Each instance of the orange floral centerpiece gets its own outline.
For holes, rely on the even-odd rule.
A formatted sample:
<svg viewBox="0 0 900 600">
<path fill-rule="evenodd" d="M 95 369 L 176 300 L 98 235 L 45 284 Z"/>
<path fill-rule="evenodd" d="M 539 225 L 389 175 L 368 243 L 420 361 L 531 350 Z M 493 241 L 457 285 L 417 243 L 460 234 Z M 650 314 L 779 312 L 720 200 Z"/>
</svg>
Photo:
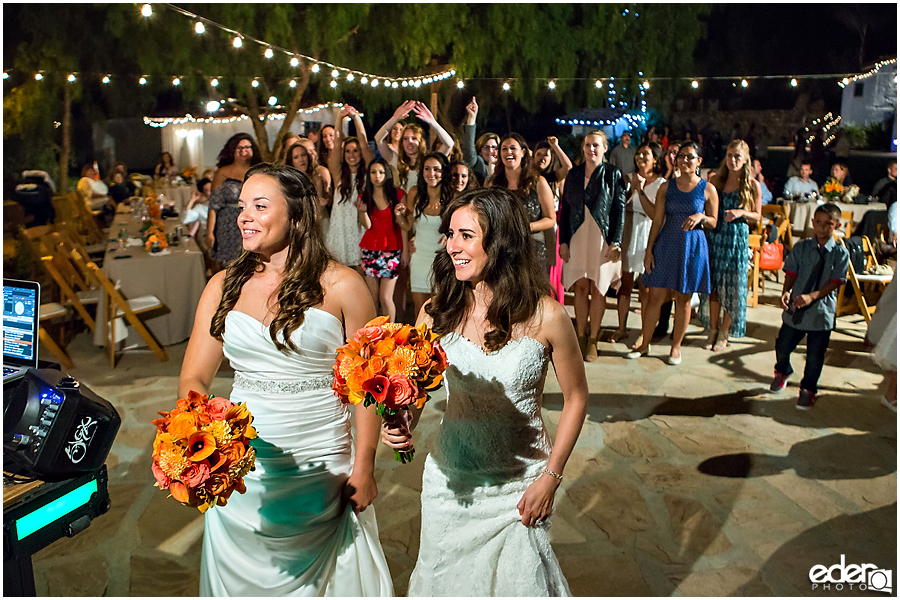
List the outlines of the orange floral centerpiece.
<svg viewBox="0 0 900 600">
<path fill-rule="evenodd" d="M 823 194 L 829 202 L 834 202 L 838 201 L 843 197 L 844 191 L 843 185 L 833 180 L 829 180 L 824 185 L 823 190 Z"/>
<path fill-rule="evenodd" d="M 191 183 L 196 176 L 197 168 L 196 166 L 191 166 L 184 169 L 181 174 L 182 178 L 188 183 Z"/>
<path fill-rule="evenodd" d="M 160 249 L 166 249 L 168 246 L 164 229 L 164 224 L 162 220 L 158 219 L 152 219 L 146 223 L 146 227 L 142 231 L 142 240 L 147 251 L 151 250 L 153 242 L 159 242 Z"/>
<path fill-rule="evenodd" d="M 154 199 L 147 202 L 149 218 L 153 219 L 161 219 L 161 208 L 158 202 Z"/>
<path fill-rule="evenodd" d="M 375 403 L 377 413 L 384 417 L 391 417 L 411 408 L 414 402 L 416 408 L 422 408 L 428 399 L 428 392 L 439 388 L 448 364 L 445 353 L 436 340 L 438 336 L 423 324 L 418 327 L 389 322 L 389 317 L 382 316 L 371 321 L 338 349 L 334 372 L 333 390 L 345 404 L 363 404 L 367 407 Z M 402 463 L 410 462 L 414 456 L 414 449 L 402 452 L 395 450 L 395 458 Z"/>
<path fill-rule="evenodd" d="M 255 468 L 255 452 L 248 442 L 257 435 L 252 423 L 253 417 L 244 405 L 233 403 L 226 398 L 201 395 L 191 390 L 187 399 L 178 399 L 176 409 L 168 412 L 160 411 L 161 418 L 151 421 L 158 428 L 154 442 L 151 469 L 160 489 L 167 489 L 178 502 L 198 508 L 202 513 L 216 505 L 224 506 L 233 491 L 246 492 L 242 477 Z"/>
</svg>

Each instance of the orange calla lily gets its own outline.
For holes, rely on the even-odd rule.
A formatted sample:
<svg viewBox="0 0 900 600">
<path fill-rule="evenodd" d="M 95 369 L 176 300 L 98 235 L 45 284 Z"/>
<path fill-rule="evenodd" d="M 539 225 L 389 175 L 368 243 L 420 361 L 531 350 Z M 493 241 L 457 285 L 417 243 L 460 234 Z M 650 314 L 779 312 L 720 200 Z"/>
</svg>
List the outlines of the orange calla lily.
<svg viewBox="0 0 900 600">
<path fill-rule="evenodd" d="M 212 454 L 216 449 L 216 445 L 215 438 L 209 433 L 202 431 L 198 431 L 190 436 L 185 456 L 189 461 L 198 462 L 204 460 Z"/>
</svg>

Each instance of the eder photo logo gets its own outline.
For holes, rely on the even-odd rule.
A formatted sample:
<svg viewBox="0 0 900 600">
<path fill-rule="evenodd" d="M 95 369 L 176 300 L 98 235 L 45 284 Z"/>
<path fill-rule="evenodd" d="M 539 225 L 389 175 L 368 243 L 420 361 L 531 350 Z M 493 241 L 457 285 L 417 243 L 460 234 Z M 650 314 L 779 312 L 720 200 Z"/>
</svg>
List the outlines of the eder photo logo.
<svg viewBox="0 0 900 600">
<path fill-rule="evenodd" d="M 823 565 L 816 565 L 810 569 L 809 576 L 812 586 L 812 590 L 843 590 L 845 585 L 851 590 L 869 590 L 893 594 L 892 570 L 880 569 L 875 565 L 867 563 L 859 565 L 845 563 L 845 555 L 841 554 L 840 563 L 827 567 Z"/>
</svg>

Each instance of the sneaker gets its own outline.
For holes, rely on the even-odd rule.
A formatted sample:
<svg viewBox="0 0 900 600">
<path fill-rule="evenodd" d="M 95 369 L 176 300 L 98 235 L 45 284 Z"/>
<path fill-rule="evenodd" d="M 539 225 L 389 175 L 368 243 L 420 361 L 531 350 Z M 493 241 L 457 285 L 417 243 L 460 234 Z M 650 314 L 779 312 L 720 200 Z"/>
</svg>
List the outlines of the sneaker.
<svg viewBox="0 0 900 600">
<path fill-rule="evenodd" d="M 796 407 L 799 410 L 810 410 L 814 405 L 816 401 L 816 395 L 810 391 L 801 389 Z"/>
<path fill-rule="evenodd" d="M 776 393 L 782 391 L 786 387 L 788 376 L 775 371 L 775 375 L 770 385 L 769 391 Z"/>
</svg>

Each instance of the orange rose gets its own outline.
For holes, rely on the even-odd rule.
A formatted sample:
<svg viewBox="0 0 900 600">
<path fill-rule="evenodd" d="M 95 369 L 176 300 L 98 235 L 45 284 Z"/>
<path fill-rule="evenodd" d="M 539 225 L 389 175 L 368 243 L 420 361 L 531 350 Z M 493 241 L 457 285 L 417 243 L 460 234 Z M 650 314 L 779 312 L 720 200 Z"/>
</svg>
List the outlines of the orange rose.
<svg viewBox="0 0 900 600">
<path fill-rule="evenodd" d="M 212 420 L 223 420 L 228 412 L 234 405 L 232 402 L 225 398 L 221 397 L 214 397 L 207 402 L 207 409 L 209 416 Z"/>
<path fill-rule="evenodd" d="M 245 454 L 245 446 L 240 443 L 228 443 L 220 449 L 220 454 L 230 463 L 238 462 Z"/>
<path fill-rule="evenodd" d="M 354 336 L 354 340 L 361 342 L 364 337 L 369 342 L 377 342 L 385 338 L 387 333 L 382 327 L 372 326 L 358 330 Z"/>
<path fill-rule="evenodd" d="M 192 463 L 182 474 L 181 479 L 183 483 L 191 488 L 196 488 L 203 484 L 210 476 L 210 471 L 209 464 L 205 461 Z"/>
<path fill-rule="evenodd" d="M 419 393 L 417 388 L 409 379 L 398 374 L 394 374 L 389 377 L 390 384 L 387 396 L 384 403 L 386 407 L 396 409 L 409 405 L 414 400 L 418 397 Z"/>
<path fill-rule="evenodd" d="M 195 414 L 188 412 L 182 412 L 172 418 L 167 427 L 167 432 L 178 438 L 186 438 L 191 436 L 198 429 L 199 424 Z"/>
<path fill-rule="evenodd" d="M 206 484 L 206 486 L 210 493 L 217 496 L 224 494 L 232 484 L 231 480 L 226 473 L 213 473 L 210 477 Z"/>
</svg>

